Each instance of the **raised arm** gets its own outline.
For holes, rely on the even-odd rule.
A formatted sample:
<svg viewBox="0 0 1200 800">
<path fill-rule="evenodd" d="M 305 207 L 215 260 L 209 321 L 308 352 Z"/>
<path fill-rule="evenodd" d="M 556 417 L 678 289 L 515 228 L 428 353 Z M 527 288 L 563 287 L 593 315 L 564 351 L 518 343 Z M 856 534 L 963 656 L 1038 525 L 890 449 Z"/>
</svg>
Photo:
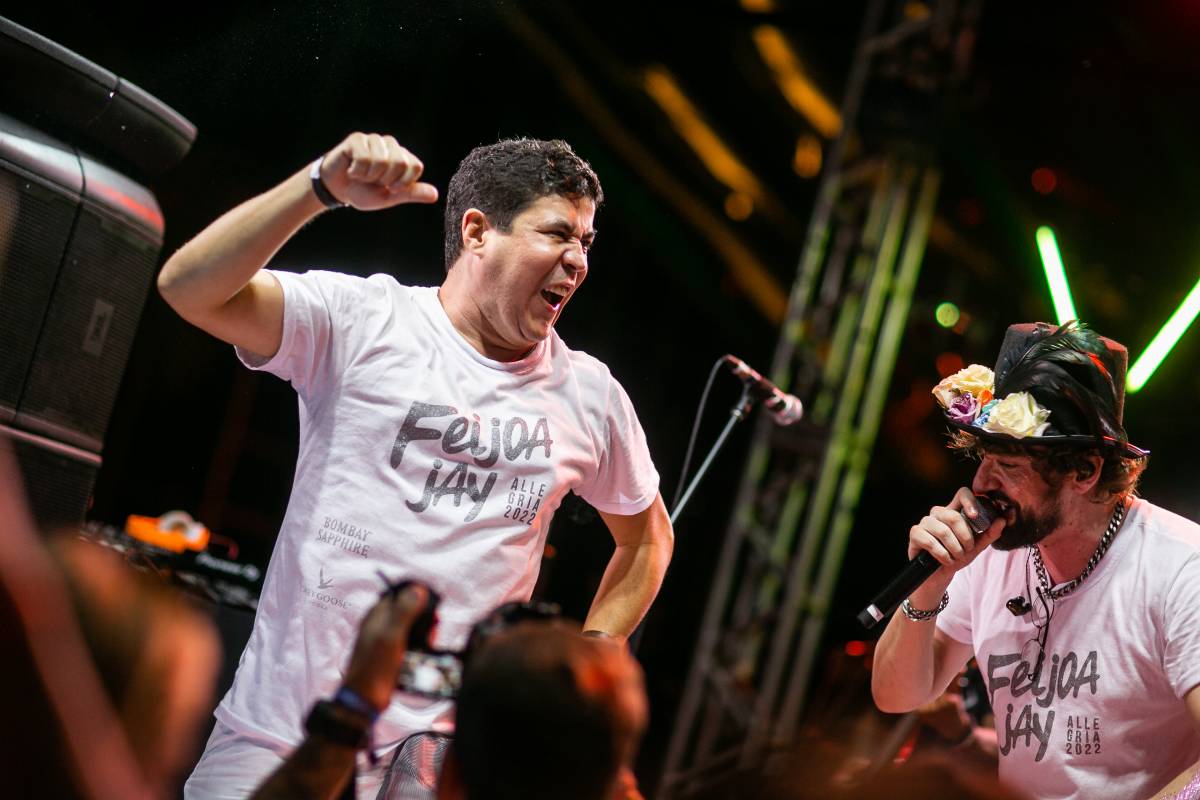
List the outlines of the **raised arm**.
<svg viewBox="0 0 1200 800">
<path fill-rule="evenodd" d="M 158 289 L 164 298 L 183 318 L 220 339 L 263 356 L 271 356 L 278 350 L 282 336 L 283 296 L 278 282 L 260 270 L 301 227 L 326 209 L 315 193 L 307 166 L 273 188 L 245 202 L 220 217 L 170 257 L 158 277 Z M 424 168 L 421 162 L 389 135 L 353 133 L 322 157 L 320 178 L 335 199 L 361 211 L 377 210 L 409 202 L 436 203 L 438 190 L 430 184 L 418 182 Z"/>
<path fill-rule="evenodd" d="M 937 698 L 972 655 L 972 648 L 938 631 L 934 617 L 915 622 L 900 611 L 893 616 L 879 641 L 875 652 L 871 683 L 873 696 L 878 707 L 885 712 L 899 713 L 913 710 Z M 962 488 L 947 507 L 934 507 L 928 515 L 910 529 L 908 555 L 911 560 L 922 550 L 929 551 L 943 566 L 911 594 L 908 600 L 914 609 L 928 611 L 938 608 L 955 571 L 962 569 L 999 536 L 1004 526 L 1003 518 L 998 518 L 987 531 L 976 539 L 962 514 L 975 515 L 974 496 L 969 489 Z"/>
</svg>

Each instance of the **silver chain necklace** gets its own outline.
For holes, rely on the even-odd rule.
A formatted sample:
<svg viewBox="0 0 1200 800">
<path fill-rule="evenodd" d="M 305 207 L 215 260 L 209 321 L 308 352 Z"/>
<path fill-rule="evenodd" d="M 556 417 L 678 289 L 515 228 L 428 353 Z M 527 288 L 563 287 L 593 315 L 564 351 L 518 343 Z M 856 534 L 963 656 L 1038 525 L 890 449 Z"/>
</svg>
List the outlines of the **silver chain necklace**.
<svg viewBox="0 0 1200 800">
<path fill-rule="evenodd" d="M 1052 588 L 1049 577 L 1040 553 L 1040 549 L 1036 544 L 1032 548 L 1032 555 L 1039 583 L 1042 591 L 1053 600 L 1059 600 L 1075 591 L 1091 574 L 1105 554 L 1122 525 L 1126 512 L 1126 504 L 1123 499 L 1115 508 L 1109 523 L 1096 549 L 1079 575 L 1070 582 L 1059 588 Z"/>
</svg>

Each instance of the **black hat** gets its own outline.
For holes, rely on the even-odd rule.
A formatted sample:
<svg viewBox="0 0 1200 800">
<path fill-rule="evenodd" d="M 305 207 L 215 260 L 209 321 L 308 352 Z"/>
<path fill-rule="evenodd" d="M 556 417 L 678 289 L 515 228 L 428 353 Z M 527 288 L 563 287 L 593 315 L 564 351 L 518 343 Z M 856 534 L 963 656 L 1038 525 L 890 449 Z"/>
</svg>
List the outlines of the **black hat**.
<svg viewBox="0 0 1200 800">
<path fill-rule="evenodd" d="M 1122 425 L 1124 386 L 1129 354 L 1123 345 L 1099 335 L 1073 320 L 1057 327 L 1044 323 L 1014 324 L 1007 329 L 993 372 L 976 363 L 943 380 L 934 390 L 950 425 L 986 440 L 1023 444 L 1082 446 L 1120 452 L 1124 457 L 1143 458 L 1149 452 L 1130 444 Z"/>
</svg>

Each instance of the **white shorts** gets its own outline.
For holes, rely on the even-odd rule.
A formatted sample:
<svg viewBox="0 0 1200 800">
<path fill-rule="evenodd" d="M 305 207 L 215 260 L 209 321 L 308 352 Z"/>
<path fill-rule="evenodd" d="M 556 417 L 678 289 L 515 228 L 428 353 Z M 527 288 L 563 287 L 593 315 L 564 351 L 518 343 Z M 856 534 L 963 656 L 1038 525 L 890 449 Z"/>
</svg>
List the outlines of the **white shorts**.
<svg viewBox="0 0 1200 800">
<path fill-rule="evenodd" d="M 244 800 L 284 762 L 292 748 L 269 739 L 237 733 L 217 719 L 200 760 L 184 786 L 184 800 Z M 448 737 L 436 734 L 419 734 L 406 741 L 408 745 L 401 754 L 395 746 L 379 753 L 378 765 L 372 766 L 365 754 L 359 754 L 356 789 L 357 800 L 376 800 L 387 776 L 388 789 L 381 795 L 389 800 L 434 798 L 435 783 Z M 397 764 L 391 763 L 398 754 Z"/>
<path fill-rule="evenodd" d="M 184 787 L 184 800 L 242 800 L 250 795 L 285 759 L 291 749 L 269 740 L 240 734 L 217 720 L 200 759 Z"/>
</svg>

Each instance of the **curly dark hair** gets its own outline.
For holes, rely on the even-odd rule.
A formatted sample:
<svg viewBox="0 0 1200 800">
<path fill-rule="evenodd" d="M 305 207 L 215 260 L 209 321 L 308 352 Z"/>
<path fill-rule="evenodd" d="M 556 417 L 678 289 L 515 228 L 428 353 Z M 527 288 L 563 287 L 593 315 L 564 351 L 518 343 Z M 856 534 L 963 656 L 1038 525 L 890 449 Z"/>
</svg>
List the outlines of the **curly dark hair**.
<svg viewBox="0 0 1200 800">
<path fill-rule="evenodd" d="M 1138 482 L 1149 461 L 1149 456 L 1137 459 L 1125 456 L 1117 451 L 1104 451 L 1091 447 L 1033 445 L 988 441 L 960 430 L 952 433 L 948 445 L 950 449 L 975 460 L 980 460 L 985 454 L 1027 456 L 1031 458 L 1033 468 L 1051 486 L 1057 488 L 1072 473 L 1090 474 L 1092 469 L 1091 458 L 1099 456 L 1103 461 L 1099 479 L 1092 493 L 1092 501 L 1098 503 L 1124 498 L 1136 492 Z"/>
<path fill-rule="evenodd" d="M 444 253 L 446 271 L 450 269 L 462 251 L 461 220 L 467 209 L 478 208 L 500 230 L 508 232 L 514 218 L 530 205 L 545 196 L 561 195 L 571 199 L 589 198 L 599 207 L 603 201 L 603 193 L 598 177 L 588 163 L 577 155 L 566 141 L 517 138 L 475 148 L 464 158 L 450 181 L 446 199 Z"/>
</svg>

